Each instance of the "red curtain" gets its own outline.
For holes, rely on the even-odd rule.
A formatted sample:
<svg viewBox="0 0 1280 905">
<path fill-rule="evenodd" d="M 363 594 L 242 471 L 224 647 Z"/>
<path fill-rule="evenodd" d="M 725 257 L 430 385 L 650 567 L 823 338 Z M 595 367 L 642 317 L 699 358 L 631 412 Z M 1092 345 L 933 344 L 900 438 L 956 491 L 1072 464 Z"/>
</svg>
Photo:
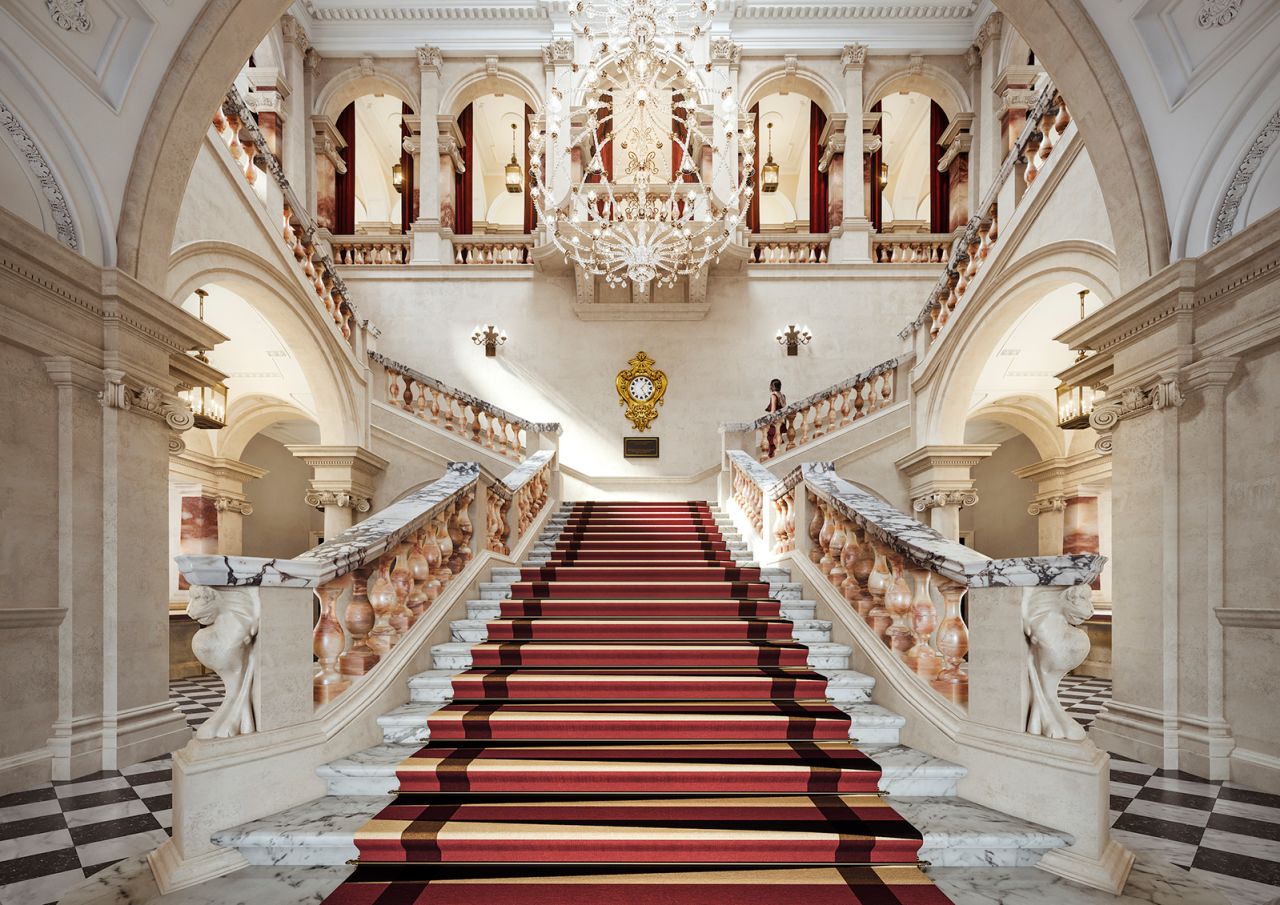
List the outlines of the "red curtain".
<svg viewBox="0 0 1280 905">
<path fill-rule="evenodd" d="M 453 231 L 455 235 L 472 235 L 473 224 L 473 106 L 468 104 L 457 119 L 463 142 L 461 151 L 463 162 L 463 171 L 455 174 L 455 221 Z"/>
<path fill-rule="evenodd" d="M 818 170 L 822 154 L 821 138 L 826 126 L 827 119 L 826 115 L 816 102 L 811 101 L 809 155 L 809 175 L 810 233 L 823 234 L 829 232 L 828 189 L 828 174 Z"/>
<path fill-rule="evenodd" d="M 353 103 L 347 106 L 338 117 L 336 124 L 337 130 L 346 143 L 346 147 L 340 152 L 346 165 L 346 173 L 337 173 L 335 183 L 335 233 L 341 235 L 352 235 L 355 231 L 356 189 L 356 149 L 355 108 Z"/>
<path fill-rule="evenodd" d="M 944 151 L 939 142 L 949 123 L 948 117 L 936 101 L 931 101 L 930 120 L 930 193 L 931 232 L 936 233 L 950 232 L 950 173 L 938 173 L 938 165 Z"/>
<path fill-rule="evenodd" d="M 761 229 L 761 215 L 760 211 L 762 203 L 760 165 L 760 147 L 762 140 L 759 104 L 757 103 L 750 110 L 751 115 L 752 129 L 756 139 L 753 158 L 752 182 L 754 189 L 748 210 L 748 227 L 750 232 L 754 234 L 759 233 Z"/>
<path fill-rule="evenodd" d="M 401 124 L 402 146 L 400 163 L 402 168 L 403 178 L 401 198 L 401 233 L 406 235 L 417 216 L 415 193 L 415 176 L 413 162 L 413 156 L 403 148 L 403 139 L 409 137 L 410 129 L 402 120 Z M 412 111 L 407 103 L 402 103 L 402 115 L 407 116 L 412 115 Z"/>
<path fill-rule="evenodd" d="M 533 110 L 527 103 L 524 108 L 525 138 L 523 160 L 524 183 L 523 214 L 523 233 L 530 234 L 536 229 L 536 210 L 531 192 L 532 182 L 530 165 L 531 161 L 531 155 L 528 139 L 532 128 Z"/>
<path fill-rule="evenodd" d="M 869 178 L 867 188 L 870 202 L 869 217 L 873 230 L 878 231 L 882 230 L 882 189 L 880 183 L 880 170 L 883 159 L 882 149 L 878 149 L 867 156 Z M 882 112 L 881 102 L 877 101 L 869 110 L 874 113 Z M 882 135 L 882 124 L 878 121 L 873 131 L 873 135 Z"/>
</svg>

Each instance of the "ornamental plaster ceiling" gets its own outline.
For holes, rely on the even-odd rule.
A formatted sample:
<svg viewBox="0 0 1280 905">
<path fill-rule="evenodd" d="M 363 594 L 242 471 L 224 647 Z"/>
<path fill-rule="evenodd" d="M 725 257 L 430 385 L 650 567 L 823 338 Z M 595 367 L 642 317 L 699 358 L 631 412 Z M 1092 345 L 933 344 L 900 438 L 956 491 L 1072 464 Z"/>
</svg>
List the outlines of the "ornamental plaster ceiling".
<svg viewBox="0 0 1280 905">
<path fill-rule="evenodd" d="M 422 0 L 396 3 L 389 0 L 297 0 L 291 11 L 306 27 L 311 41 L 322 53 L 343 54 L 370 52 L 409 54 L 420 44 L 431 43 L 448 52 L 484 55 L 495 51 L 518 55 L 534 55 L 553 33 L 568 34 L 567 0 Z M 731 32 L 747 53 L 830 51 L 857 40 L 876 50 L 963 51 L 971 42 L 977 0 L 827 0 L 728 0 L 722 3 L 714 28 Z"/>
</svg>

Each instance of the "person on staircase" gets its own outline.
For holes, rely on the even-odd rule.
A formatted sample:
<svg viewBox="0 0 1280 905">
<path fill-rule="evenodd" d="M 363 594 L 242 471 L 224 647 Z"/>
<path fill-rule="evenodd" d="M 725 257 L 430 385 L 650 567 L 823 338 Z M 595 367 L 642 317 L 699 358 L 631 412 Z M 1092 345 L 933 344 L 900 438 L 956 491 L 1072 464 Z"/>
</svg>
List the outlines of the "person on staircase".
<svg viewBox="0 0 1280 905">
<path fill-rule="evenodd" d="M 782 385 L 780 379 L 775 378 L 770 381 L 770 394 L 766 409 L 766 414 L 772 414 L 781 410 L 786 407 L 786 398 L 782 391 Z M 770 458 L 774 457 L 779 437 L 789 433 L 789 426 L 784 418 L 780 423 L 770 425 L 767 432 L 768 454 Z"/>
</svg>

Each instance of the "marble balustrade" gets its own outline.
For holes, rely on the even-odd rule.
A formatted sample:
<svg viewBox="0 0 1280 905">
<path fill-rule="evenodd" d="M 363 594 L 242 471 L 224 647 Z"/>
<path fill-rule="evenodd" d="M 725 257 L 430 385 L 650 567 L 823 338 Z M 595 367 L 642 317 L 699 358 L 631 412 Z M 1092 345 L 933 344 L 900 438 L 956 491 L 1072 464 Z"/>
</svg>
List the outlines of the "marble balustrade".
<svg viewBox="0 0 1280 905">
<path fill-rule="evenodd" d="M 744 450 L 727 451 L 730 501 L 745 520 L 744 533 L 773 560 L 795 551 L 804 553 L 885 648 L 926 687 L 959 707 L 967 707 L 969 687 L 969 632 L 965 605 L 978 605 L 973 596 L 989 589 L 1022 588 L 1020 631 L 1029 650 L 1032 699 L 1025 731 L 1057 737 L 1083 737 L 1055 700 L 1063 651 L 1072 656 L 1082 642 L 1081 661 L 1088 650 L 1087 636 L 1078 627 L 1092 612 L 1087 588 L 1104 566 L 1106 558 L 1090 553 L 994 560 L 959 544 L 838 477 L 830 463 L 805 463 L 779 480 Z M 1037 685 L 1053 698 L 1035 701 Z"/>
<path fill-rule="evenodd" d="M 536 423 L 512 414 L 488 402 L 444 383 L 371 350 L 369 357 L 376 370 L 384 371 L 385 401 L 391 405 L 499 455 L 518 461 L 523 460 L 528 451 L 536 447 L 535 438 L 549 434 L 557 435 L 562 431 L 559 423 Z"/>
<path fill-rule="evenodd" d="M 279 217 L 282 240 L 294 255 L 300 276 L 313 290 L 324 315 L 346 342 L 354 347 L 358 330 L 368 328 L 367 321 L 362 322 L 345 284 L 336 271 L 332 260 L 319 245 L 316 238 L 316 224 L 294 191 L 256 122 L 255 118 L 236 88 L 231 86 L 222 105 L 214 112 L 211 128 L 228 149 L 234 164 L 264 204 L 271 198 L 280 199 L 280 209 L 269 211 L 273 217 Z M 277 194 L 265 190 L 268 179 L 275 186 Z"/>
<path fill-rule="evenodd" d="M 452 241 L 454 253 L 454 264 L 463 265 L 515 265 L 532 263 L 533 239 L 532 235 L 520 235 L 503 237 L 487 236 L 453 236 Z"/>
<path fill-rule="evenodd" d="M 756 451 L 758 460 L 764 462 L 790 452 L 899 402 L 898 387 L 911 360 L 895 358 L 876 365 L 841 382 L 821 390 L 778 411 L 749 422 L 726 422 L 721 425 L 722 432 L 744 434 L 743 442 Z"/>
<path fill-rule="evenodd" d="M 1000 223 L 1009 219 L 1024 195 L 1024 187 L 1033 184 L 1064 140 L 1072 116 L 1067 103 L 1051 80 L 1044 87 L 1027 117 L 1026 124 L 1003 163 L 997 177 L 954 243 L 944 271 L 917 317 L 900 335 L 904 339 L 927 326 L 928 336 L 925 347 L 937 341 L 970 291 L 970 286 L 996 251 L 1000 234 Z M 1004 191 L 1011 179 L 1020 181 L 1013 192 Z M 1008 209 L 1001 210 L 998 200 L 1005 198 Z"/>
<path fill-rule="evenodd" d="M 189 614 L 203 626 L 191 643 L 197 658 L 223 678 L 229 692 L 222 706 L 197 733 L 198 738 L 223 738 L 280 727 L 306 719 L 311 710 L 333 703 L 385 660 L 476 556 L 477 525 L 487 550 L 495 550 L 495 508 L 503 554 L 520 543 L 547 504 L 557 460 L 554 449 L 535 452 L 503 478 L 496 478 L 476 463 L 451 463 L 443 477 L 413 492 L 336 537 L 293 559 L 191 554 L 176 557 L 180 571 L 191 585 Z M 320 606 L 308 646 L 299 635 L 301 618 L 310 618 L 313 596 Z M 300 682 L 308 680 L 311 709 L 299 706 Z M 280 698 L 293 697 L 292 708 L 277 707 Z M 494 507 L 495 495 L 505 505 Z"/>
<path fill-rule="evenodd" d="M 410 236 L 406 235 L 378 236 L 335 236 L 330 239 L 331 252 L 337 264 L 343 266 L 401 265 L 409 263 L 411 252 Z"/>
<path fill-rule="evenodd" d="M 956 236 L 949 234 L 900 235 L 888 234 L 877 234 L 872 236 L 872 262 L 878 264 L 943 264 L 948 261 Z"/>
<path fill-rule="evenodd" d="M 770 265 L 826 264 L 829 260 L 830 237 L 826 235 L 797 234 L 772 236 L 765 234 L 754 234 L 748 237 L 748 263 Z"/>
</svg>

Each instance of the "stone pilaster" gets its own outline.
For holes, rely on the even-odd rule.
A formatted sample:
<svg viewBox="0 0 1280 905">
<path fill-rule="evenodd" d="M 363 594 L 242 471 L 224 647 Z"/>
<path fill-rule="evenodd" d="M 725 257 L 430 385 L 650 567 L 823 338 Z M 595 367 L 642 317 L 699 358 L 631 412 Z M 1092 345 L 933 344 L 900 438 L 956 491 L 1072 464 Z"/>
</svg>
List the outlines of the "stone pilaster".
<svg viewBox="0 0 1280 905">
<path fill-rule="evenodd" d="M 842 85 L 846 115 L 843 132 L 839 140 L 839 151 L 832 165 L 833 178 L 829 183 L 829 192 L 840 192 L 840 220 L 832 218 L 830 223 L 833 235 L 830 254 L 833 261 L 857 263 L 871 262 L 871 225 L 866 215 L 867 189 L 864 183 L 864 154 L 875 149 L 868 147 L 861 118 L 864 96 L 863 72 L 868 48 L 861 43 L 844 46 L 841 53 Z"/>
<path fill-rule="evenodd" d="M 304 501 L 309 505 L 324 511 L 325 540 L 335 538 L 372 509 L 376 478 L 387 466 L 387 461 L 363 447 L 352 446 L 288 445 L 287 449 L 314 470 Z"/>
<path fill-rule="evenodd" d="M 923 447 L 895 462 L 898 469 L 911 479 L 910 495 L 914 512 L 927 518 L 920 519 L 951 540 L 959 539 L 959 512 L 962 507 L 975 505 L 978 501 L 971 472 L 973 466 L 992 455 L 998 445 L 933 445 Z"/>
<path fill-rule="evenodd" d="M 975 39 L 975 46 L 978 56 L 977 78 L 978 82 L 978 103 L 975 111 L 980 133 L 977 137 L 978 151 L 977 167 L 970 166 L 971 198 L 980 199 L 995 182 L 1003 159 L 1002 142 L 995 90 L 995 85 L 998 74 L 997 67 L 1001 52 L 1003 14 L 994 11 L 984 21 Z"/>
<path fill-rule="evenodd" d="M 335 228 L 336 202 L 336 174 L 346 172 L 346 164 L 339 152 L 347 145 L 332 120 L 325 116 L 313 116 L 311 120 L 315 155 L 315 167 L 314 174 L 316 223 L 319 228 L 331 231 Z"/>
</svg>

